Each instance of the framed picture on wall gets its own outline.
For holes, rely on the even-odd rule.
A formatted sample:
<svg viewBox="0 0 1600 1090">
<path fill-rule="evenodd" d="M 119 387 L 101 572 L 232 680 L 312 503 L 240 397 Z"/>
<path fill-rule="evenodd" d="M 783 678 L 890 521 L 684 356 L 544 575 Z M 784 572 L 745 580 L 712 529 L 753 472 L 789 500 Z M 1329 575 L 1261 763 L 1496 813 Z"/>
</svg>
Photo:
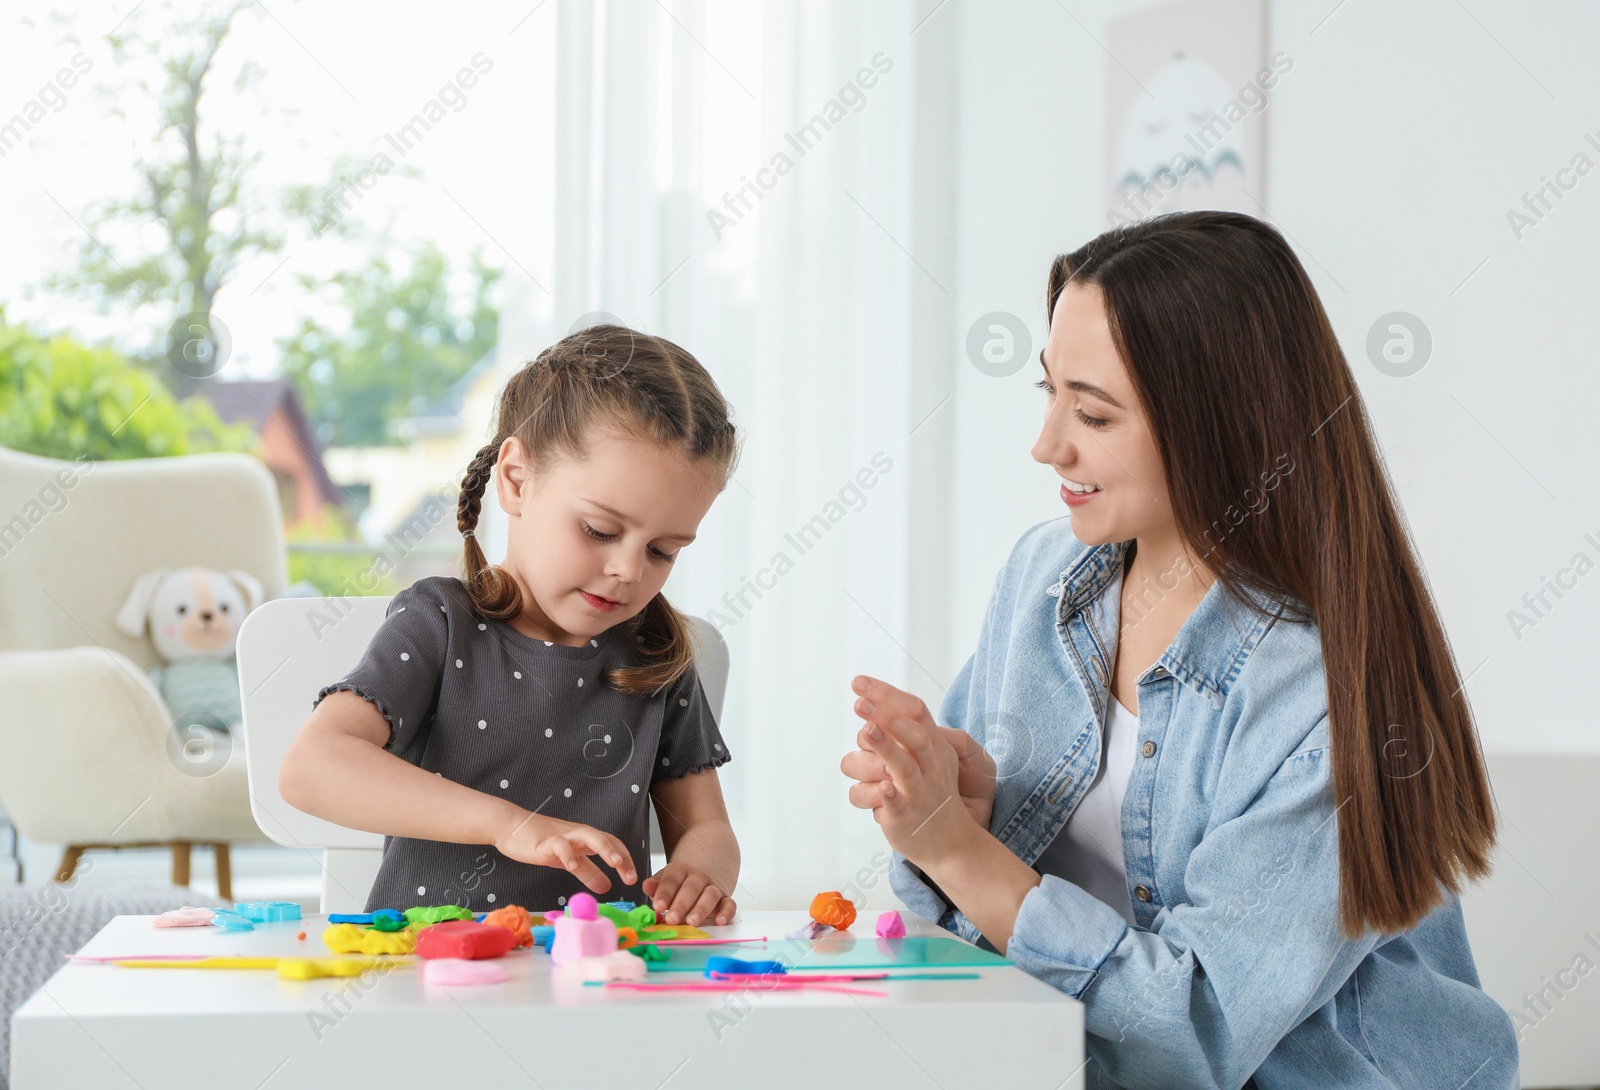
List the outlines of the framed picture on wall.
<svg viewBox="0 0 1600 1090">
<path fill-rule="evenodd" d="M 1110 21 L 1108 35 L 1105 214 L 1109 226 L 1182 209 L 1212 208 L 1265 216 L 1266 195 L 1264 114 L 1279 83 L 1293 67 L 1293 59 L 1281 51 L 1268 56 L 1267 0 L 1179 0 Z"/>
</svg>

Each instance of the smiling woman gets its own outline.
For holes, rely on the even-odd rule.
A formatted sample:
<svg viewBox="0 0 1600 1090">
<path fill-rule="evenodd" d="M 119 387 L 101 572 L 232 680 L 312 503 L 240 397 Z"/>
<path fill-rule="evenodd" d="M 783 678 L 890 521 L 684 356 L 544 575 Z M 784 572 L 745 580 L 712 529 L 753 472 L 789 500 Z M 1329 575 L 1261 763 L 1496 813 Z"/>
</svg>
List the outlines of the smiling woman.
<svg viewBox="0 0 1600 1090">
<path fill-rule="evenodd" d="M 1516 1086 L 1518 1046 L 1506 1013 L 1480 989 L 1456 893 L 1486 871 L 1496 825 L 1483 760 L 1459 675 L 1381 466 L 1354 380 L 1305 271 L 1276 230 L 1246 215 L 1193 211 L 1121 227 L 1054 261 L 1048 284 L 1049 337 L 1041 358 L 1047 411 L 1032 457 L 1056 470 L 1071 515 L 1030 529 L 1000 573 L 976 651 L 952 684 L 936 721 L 921 700 L 873 678 L 856 678 L 860 749 L 843 758 L 853 804 L 872 809 L 896 855 L 890 881 L 907 905 L 967 938 L 990 946 L 1084 1003 L 1088 1050 L 1115 1085 L 1417 1087 Z"/>
</svg>

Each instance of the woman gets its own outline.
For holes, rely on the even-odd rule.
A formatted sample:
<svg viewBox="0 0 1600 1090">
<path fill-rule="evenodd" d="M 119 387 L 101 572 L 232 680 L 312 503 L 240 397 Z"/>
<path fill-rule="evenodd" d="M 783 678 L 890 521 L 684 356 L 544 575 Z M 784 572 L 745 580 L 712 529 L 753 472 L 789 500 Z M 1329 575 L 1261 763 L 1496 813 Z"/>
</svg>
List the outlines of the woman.
<svg viewBox="0 0 1600 1090">
<path fill-rule="evenodd" d="M 1356 384 L 1306 273 L 1276 230 L 1244 214 L 1186 211 L 1117 229 L 1054 261 L 1048 285 L 1049 338 L 1041 357 L 1047 414 L 1032 457 L 1056 469 L 1071 515 L 1028 530 L 999 575 L 978 645 L 943 701 L 940 728 L 919 699 L 873 678 L 856 678 L 860 749 L 842 761 L 854 805 L 872 809 L 895 853 L 891 884 L 907 905 L 966 938 L 994 946 L 1021 967 L 1084 1002 L 1090 1087 L 1515 1087 L 1518 1049 L 1509 1016 L 1480 989 L 1456 896 L 1463 882 L 1485 876 L 1496 825 L 1485 769 L 1460 677 L 1378 457 Z"/>
</svg>

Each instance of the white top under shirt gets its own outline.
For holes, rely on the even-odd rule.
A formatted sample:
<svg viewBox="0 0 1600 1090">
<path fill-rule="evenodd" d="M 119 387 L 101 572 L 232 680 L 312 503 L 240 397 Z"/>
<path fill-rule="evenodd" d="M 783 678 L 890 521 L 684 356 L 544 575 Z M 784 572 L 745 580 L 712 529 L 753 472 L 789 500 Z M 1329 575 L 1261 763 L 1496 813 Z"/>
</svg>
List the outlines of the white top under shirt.
<svg viewBox="0 0 1600 1090">
<path fill-rule="evenodd" d="M 1102 759 L 1097 774 L 1065 826 L 1035 862 L 1035 870 L 1073 882 L 1120 913 L 1132 926 L 1135 922 L 1127 887 L 1121 825 L 1121 809 L 1135 758 L 1140 719 L 1113 697 L 1102 741 Z"/>
</svg>

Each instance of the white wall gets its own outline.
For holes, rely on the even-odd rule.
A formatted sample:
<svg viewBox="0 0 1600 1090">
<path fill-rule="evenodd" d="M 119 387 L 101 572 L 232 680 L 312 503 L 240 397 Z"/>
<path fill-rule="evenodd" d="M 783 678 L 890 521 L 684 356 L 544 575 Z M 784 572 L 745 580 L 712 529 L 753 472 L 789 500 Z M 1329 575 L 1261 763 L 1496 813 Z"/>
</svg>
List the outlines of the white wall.
<svg viewBox="0 0 1600 1090">
<path fill-rule="evenodd" d="M 1591 59 L 1600 40 L 1600 11 L 1574 2 L 1531 10 L 1507 0 L 1389 4 L 1273 4 L 1269 47 L 1294 59 L 1268 107 L 1267 211 L 1292 241 L 1319 290 L 1362 389 L 1471 695 L 1485 745 L 1492 749 L 1600 749 L 1594 714 L 1578 692 L 1600 649 L 1600 574 L 1587 574 L 1518 639 L 1506 615 L 1581 552 L 1600 567 L 1599 379 L 1594 374 L 1593 326 L 1578 316 L 1594 306 L 1594 253 L 1600 238 L 1600 153 L 1582 134 L 1600 132 L 1600 72 Z M 1051 3 L 951 4 L 959 20 L 960 117 L 957 324 L 960 337 L 976 316 L 997 309 L 1022 315 L 1040 345 L 1044 278 L 1051 255 L 1074 248 L 1105 227 L 1096 213 L 1103 154 L 1106 19 L 1144 5 L 1104 2 L 1063 7 Z M 1042 407 L 1031 370 L 995 380 L 969 366 L 958 344 L 949 673 L 970 654 L 994 573 L 1022 528 L 1061 512 L 1050 471 L 1027 456 Z M 1410 378 L 1388 378 L 1366 359 L 1366 335 L 1375 318 L 1395 310 L 1417 314 L 1434 336 L 1432 360 Z M 1582 150 L 1598 166 L 1517 241 L 1506 212 Z"/>
</svg>

